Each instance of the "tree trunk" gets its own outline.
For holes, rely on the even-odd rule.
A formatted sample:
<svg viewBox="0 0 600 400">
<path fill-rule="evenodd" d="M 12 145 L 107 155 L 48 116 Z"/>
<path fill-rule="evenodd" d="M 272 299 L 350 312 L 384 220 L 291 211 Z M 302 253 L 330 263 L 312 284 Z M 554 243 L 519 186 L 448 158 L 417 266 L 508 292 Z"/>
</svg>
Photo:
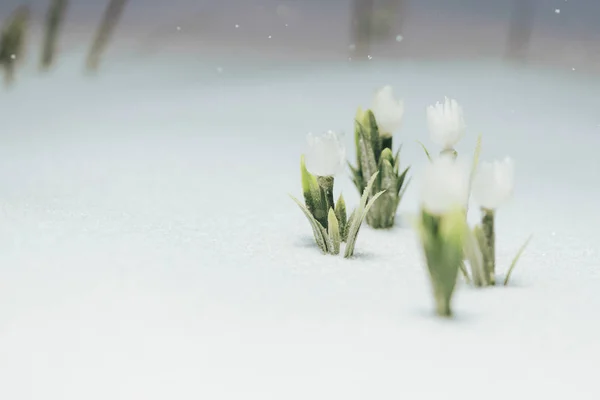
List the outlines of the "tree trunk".
<svg viewBox="0 0 600 400">
<path fill-rule="evenodd" d="M 123 13 L 126 4 L 128 0 L 110 0 L 99 28 L 87 58 L 87 66 L 88 70 L 95 71 L 99 66 L 101 57 L 112 35 L 117 24 Z"/>
<path fill-rule="evenodd" d="M 513 5 L 513 11 L 511 17 L 509 30 L 508 34 L 506 56 L 509 59 L 517 61 L 524 61 L 527 57 L 529 49 L 532 33 L 534 14 L 534 7 L 531 0 L 514 0 Z"/>
</svg>

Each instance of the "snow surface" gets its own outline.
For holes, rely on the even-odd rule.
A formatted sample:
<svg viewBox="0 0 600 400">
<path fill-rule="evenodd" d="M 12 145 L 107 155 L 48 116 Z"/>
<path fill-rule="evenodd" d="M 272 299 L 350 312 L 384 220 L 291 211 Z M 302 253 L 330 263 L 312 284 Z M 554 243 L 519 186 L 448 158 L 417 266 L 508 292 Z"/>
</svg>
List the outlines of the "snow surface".
<svg viewBox="0 0 600 400">
<path fill-rule="evenodd" d="M 97 78 L 81 77 L 81 55 L 69 55 L 50 76 L 27 71 L 14 89 L 0 94 L 0 400 L 167 399 L 423 399 L 428 398 L 465 399 L 598 398 L 600 279 L 598 183 L 600 136 L 599 79 L 580 75 L 506 68 L 492 63 L 291 65 L 227 60 L 204 62 L 188 59 L 113 60 Z M 477 290 L 461 284 L 454 299 L 454 320 L 435 319 L 429 285 L 417 242 L 406 217 L 417 210 L 419 178 L 426 160 L 415 139 L 427 140 L 424 108 L 447 95 L 459 99 L 465 110 L 468 132 L 457 151 L 470 158 L 478 132 L 484 133 L 483 160 L 511 156 L 516 160 L 517 185 L 513 201 L 498 212 L 498 251 L 500 276 L 529 233 L 536 235 L 516 268 L 511 286 Z M 307 131 L 342 129 L 352 158 L 352 121 L 357 105 L 368 105 L 374 89 L 389 83 L 406 101 L 405 125 L 395 141 L 404 143 L 402 156 L 415 177 L 400 208 L 400 225 L 388 232 L 362 228 L 353 260 L 321 255 L 312 241 L 308 222 L 287 194 L 300 196 L 299 161 Z M 336 185 L 352 208 L 359 198 L 347 176 L 340 176 Z"/>
</svg>

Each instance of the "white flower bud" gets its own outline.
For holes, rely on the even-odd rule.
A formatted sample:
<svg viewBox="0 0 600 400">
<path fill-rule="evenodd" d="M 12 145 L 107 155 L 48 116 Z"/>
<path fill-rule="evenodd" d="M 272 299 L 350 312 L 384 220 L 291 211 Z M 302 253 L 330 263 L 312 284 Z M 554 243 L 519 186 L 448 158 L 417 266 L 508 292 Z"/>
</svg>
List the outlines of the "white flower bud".
<svg viewBox="0 0 600 400">
<path fill-rule="evenodd" d="M 455 100 L 446 98 L 443 104 L 438 102 L 433 106 L 427 107 L 427 121 L 432 141 L 436 144 L 440 146 L 445 150 L 453 149 L 464 135 L 466 127 L 464 120 L 462 108 Z"/>
<path fill-rule="evenodd" d="M 431 214 L 442 215 L 458 207 L 466 207 L 468 201 L 469 181 L 468 169 L 462 162 L 455 160 L 450 156 L 440 156 L 428 165 L 425 171 L 421 195 L 422 203 L 425 210 Z"/>
<path fill-rule="evenodd" d="M 490 210 L 494 210 L 504 203 L 511 197 L 514 187 L 514 162 L 511 158 L 507 157 L 502 161 L 496 161 L 492 163 L 487 162 L 481 164 L 475 177 L 473 182 L 472 193 L 475 201 L 483 208 Z"/>
<path fill-rule="evenodd" d="M 398 100 L 394 98 L 392 86 L 385 86 L 377 91 L 374 97 L 371 109 L 375 117 L 379 130 L 380 136 L 385 138 L 389 137 L 401 127 L 404 113 L 404 106 L 402 100 Z"/>
<path fill-rule="evenodd" d="M 330 130 L 323 134 L 319 135 L 314 135 L 310 132 L 307 136 L 308 146 L 308 150 L 305 156 L 306 167 L 313 175 L 322 176 L 334 176 L 344 170 L 346 163 L 346 152 L 342 135 Z"/>
</svg>

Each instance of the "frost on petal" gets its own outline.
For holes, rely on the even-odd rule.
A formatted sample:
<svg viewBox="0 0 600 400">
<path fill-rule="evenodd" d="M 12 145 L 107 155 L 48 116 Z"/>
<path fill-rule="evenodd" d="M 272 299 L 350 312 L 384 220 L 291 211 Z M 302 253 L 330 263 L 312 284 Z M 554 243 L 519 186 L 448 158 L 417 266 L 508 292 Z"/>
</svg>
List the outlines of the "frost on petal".
<svg viewBox="0 0 600 400">
<path fill-rule="evenodd" d="M 462 108 L 456 100 L 446 98 L 443 104 L 437 102 L 435 105 L 427 107 L 427 121 L 432 141 L 444 149 L 452 149 L 464 135 L 466 127 L 464 120 Z"/>
<path fill-rule="evenodd" d="M 424 177 L 421 195 L 422 203 L 425 210 L 432 214 L 441 215 L 453 210 L 457 207 L 465 207 L 468 201 L 469 179 L 468 169 L 461 161 L 455 161 L 451 156 L 441 156 L 428 165 L 425 172 Z"/>
<path fill-rule="evenodd" d="M 377 91 L 374 97 L 371 109 L 375 117 L 379 130 L 380 135 L 383 137 L 391 137 L 393 133 L 401 127 L 404 113 L 404 106 L 402 101 L 395 99 L 392 87 L 390 86 L 385 86 Z"/>
<path fill-rule="evenodd" d="M 320 135 L 307 134 L 308 149 L 305 157 L 307 169 L 313 174 L 319 176 L 334 176 L 344 170 L 346 161 L 346 151 L 343 142 L 343 136 L 333 131 L 329 131 Z"/>
<path fill-rule="evenodd" d="M 473 182 L 472 192 L 475 201 L 482 207 L 493 211 L 510 199 L 513 192 L 514 186 L 514 161 L 507 156 L 504 160 L 491 163 L 487 162 L 481 164 Z"/>
</svg>

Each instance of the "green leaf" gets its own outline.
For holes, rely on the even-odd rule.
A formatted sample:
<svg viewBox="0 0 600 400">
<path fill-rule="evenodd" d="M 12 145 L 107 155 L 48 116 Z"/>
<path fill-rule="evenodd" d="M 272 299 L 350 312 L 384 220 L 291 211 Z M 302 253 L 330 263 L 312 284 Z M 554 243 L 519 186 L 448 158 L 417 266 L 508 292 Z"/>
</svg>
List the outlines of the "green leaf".
<svg viewBox="0 0 600 400">
<path fill-rule="evenodd" d="M 460 271 L 463 275 L 467 284 L 470 284 L 471 280 L 463 260 L 460 265 Z"/>
<path fill-rule="evenodd" d="M 433 161 L 432 160 L 431 156 L 429 152 L 423 143 L 419 141 L 416 142 L 419 144 L 420 144 L 424 151 L 429 161 Z"/>
<path fill-rule="evenodd" d="M 473 182 L 478 166 L 481 152 L 482 144 L 482 134 L 480 134 L 477 139 L 477 141 L 474 154 L 472 167 L 471 168 L 469 184 L 468 197 L 470 200 L 472 186 Z M 469 205 L 467 201 L 467 211 Z"/>
<path fill-rule="evenodd" d="M 347 240 L 344 257 L 348 258 L 353 256 L 357 237 L 363 222 L 367 214 L 375 202 L 385 191 L 382 191 L 375 194 L 364 208 L 361 214 L 357 212 L 354 216 L 352 225 L 350 226 L 348 235 Z"/>
<path fill-rule="evenodd" d="M 323 253 L 328 253 L 328 238 L 323 234 L 324 230 L 323 226 L 315 219 L 306 206 L 293 196 L 289 195 L 292 199 L 300 208 L 308 219 L 312 229 L 315 241 Z"/>
<path fill-rule="evenodd" d="M 354 131 L 355 146 L 357 159 L 357 167 L 360 172 L 361 170 L 361 176 L 362 174 L 361 167 L 362 165 L 361 152 L 359 151 L 360 147 L 359 143 L 360 143 L 362 124 L 364 117 L 364 111 L 359 107 L 357 111 L 355 116 Z"/>
<path fill-rule="evenodd" d="M 396 175 L 394 174 L 393 167 L 389 160 L 382 158 L 380 161 L 378 181 L 378 191 L 383 190 L 388 190 L 395 195 L 398 191 L 397 186 L 398 181 Z"/>
<path fill-rule="evenodd" d="M 338 222 L 341 241 L 345 243 L 347 236 L 347 214 L 345 202 L 343 196 L 340 194 L 335 207 L 335 214 Z"/>
<path fill-rule="evenodd" d="M 375 163 L 377 163 L 378 159 L 382 152 L 382 141 L 380 135 L 379 130 L 374 113 L 370 110 L 366 110 L 365 115 L 365 119 L 364 124 L 368 131 L 368 134 L 371 141 L 371 147 L 373 154 L 375 158 Z"/>
<path fill-rule="evenodd" d="M 460 244 L 461 250 L 462 252 L 462 247 L 467 229 L 466 220 L 464 210 L 460 207 L 458 207 L 444 215 L 441 219 L 439 230 L 440 234 L 446 241 L 450 241 L 456 244 Z"/>
<path fill-rule="evenodd" d="M 395 159 L 391 149 L 389 148 L 385 148 L 381 151 L 380 160 L 384 159 L 388 160 L 392 165 L 394 163 Z"/>
<path fill-rule="evenodd" d="M 404 192 L 409 183 L 410 179 L 406 182 L 406 185 L 404 185 L 404 182 L 406 178 L 407 174 L 410 169 L 410 166 L 403 171 L 401 175 L 398 176 L 397 181 L 397 192 L 398 194 L 402 188 L 403 190 L 403 185 L 404 187 L 403 193 Z M 398 196 L 401 198 L 402 196 L 403 195 Z"/>
<path fill-rule="evenodd" d="M 379 161 L 381 164 L 381 161 L 386 160 L 388 161 L 390 165 L 393 165 L 395 161 L 394 156 L 390 148 L 385 148 L 381 153 Z"/>
<path fill-rule="evenodd" d="M 348 231 L 353 222 L 356 217 L 357 213 L 356 214 L 357 209 L 355 207 L 351 213 L 346 225 L 346 236 L 348 235 Z"/>
<path fill-rule="evenodd" d="M 301 155 L 301 177 L 303 193 L 306 206 L 312 215 L 321 225 L 326 226 L 327 224 L 327 209 L 325 195 L 318 183 L 317 178 L 308 171 L 305 164 L 305 156 Z"/>
<path fill-rule="evenodd" d="M 399 158 L 402 147 L 402 145 L 400 145 L 394 157 L 393 166 L 394 164 L 394 170 L 395 174 L 398 174 L 400 165 L 400 160 Z"/>
<path fill-rule="evenodd" d="M 337 218 L 333 209 L 330 209 L 328 216 L 328 235 L 331 241 L 331 253 L 335 255 L 339 254 L 341 241 L 340 230 Z"/>
<path fill-rule="evenodd" d="M 506 276 L 504 282 L 504 286 L 508 285 L 511 274 L 517 263 L 520 257 L 531 240 L 533 236 L 532 234 L 521 247 L 514 258 L 509 268 Z"/>
<path fill-rule="evenodd" d="M 451 300 L 456 284 L 458 273 L 462 266 L 464 257 L 463 246 L 466 228 L 466 223 L 464 219 L 464 214 L 460 209 L 442 216 L 434 216 L 422 210 L 420 232 L 429 274 L 432 283 L 437 314 L 441 316 L 451 316 Z"/>
<path fill-rule="evenodd" d="M 379 161 L 379 173 L 377 178 L 374 182 L 371 193 L 383 191 L 385 192 L 380 198 L 376 205 L 368 213 L 366 217 L 367 223 L 372 227 L 376 229 L 384 229 L 393 226 L 395 216 L 398 204 L 397 176 L 394 173 L 392 165 L 390 162 L 391 157 L 391 151 L 384 151 Z"/>
<path fill-rule="evenodd" d="M 377 170 L 377 163 L 371 137 L 371 133 L 365 125 L 358 120 L 356 127 L 359 136 L 357 146 L 357 153 L 360 153 L 360 168 L 362 172 L 363 179 L 369 178 L 370 179 Z"/>
<path fill-rule="evenodd" d="M 376 172 L 370 179 L 357 208 L 353 212 L 350 223 L 344 257 L 347 258 L 353 256 L 355 244 L 360 227 L 366 215 L 375 202 L 383 193 L 383 191 L 376 194 L 367 202 L 374 183 L 377 178 L 378 172 Z"/>
<path fill-rule="evenodd" d="M 477 139 L 471 171 L 470 178 L 471 184 L 472 182 L 474 177 L 478 166 L 482 147 L 482 134 L 480 134 Z"/>
<path fill-rule="evenodd" d="M 366 186 L 360 168 L 360 164 L 358 168 L 354 168 L 348 161 L 348 164 L 352 173 L 352 181 L 360 194 L 362 193 L 365 187 Z"/>
<path fill-rule="evenodd" d="M 328 234 L 328 230 L 320 224 L 319 223 L 319 228 L 321 232 L 325 242 L 326 246 L 326 252 L 330 254 L 335 254 L 334 251 L 334 246 L 333 241 L 330 235 Z"/>
<path fill-rule="evenodd" d="M 477 229 L 482 230 L 477 226 L 474 231 L 467 229 L 464 246 L 465 257 L 469 262 L 471 268 L 472 280 L 475 286 L 479 287 L 483 286 L 487 286 L 490 284 L 489 279 L 490 276 L 486 269 L 484 261 L 484 256 L 479 243 Z"/>
</svg>

